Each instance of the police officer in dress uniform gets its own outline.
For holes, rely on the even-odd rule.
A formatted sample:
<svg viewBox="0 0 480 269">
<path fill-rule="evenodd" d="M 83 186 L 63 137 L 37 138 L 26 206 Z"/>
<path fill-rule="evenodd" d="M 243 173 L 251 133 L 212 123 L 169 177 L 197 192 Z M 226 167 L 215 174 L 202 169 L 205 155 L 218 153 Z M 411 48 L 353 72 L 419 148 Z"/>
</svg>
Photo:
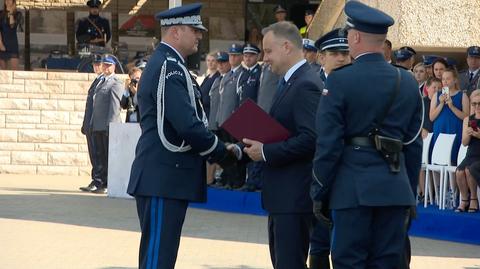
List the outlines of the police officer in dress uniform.
<svg viewBox="0 0 480 269">
<path fill-rule="evenodd" d="M 238 90 L 240 81 L 240 76 L 246 69 L 241 65 L 243 58 L 243 46 L 238 44 L 232 44 L 230 47 L 228 52 L 231 69 L 223 79 L 221 88 L 220 89 L 220 101 L 217 116 L 217 120 L 218 126 L 221 126 L 239 106 Z M 246 176 L 246 168 L 244 163 L 236 163 L 228 167 L 223 167 L 223 170 L 221 182 L 224 182 L 225 188 L 230 189 L 234 189 L 242 187 L 244 185 Z M 227 142 L 235 142 L 234 138 L 223 130 L 219 130 L 219 135 L 220 139 Z"/>
<path fill-rule="evenodd" d="M 246 99 L 250 99 L 257 103 L 258 90 L 259 90 L 261 72 L 262 68 L 258 62 L 258 58 L 261 50 L 256 46 L 252 44 L 245 44 L 243 51 L 243 59 L 247 69 L 241 74 L 239 82 L 239 88 L 237 89 L 239 97 L 239 104 L 242 104 Z M 261 167 L 261 163 L 251 162 L 247 164 L 247 177 L 246 182 L 243 187 L 238 190 L 243 191 L 254 191 L 261 188 L 261 181 L 260 177 Z"/>
<path fill-rule="evenodd" d="M 303 44 L 303 51 L 304 57 L 310 65 L 315 72 L 319 72 L 321 68 L 321 66 L 317 63 L 318 57 L 317 53 L 318 51 L 314 41 L 310 39 L 304 39 L 302 40 Z"/>
<path fill-rule="evenodd" d="M 94 145 L 94 141 L 92 131 L 91 120 L 93 112 L 93 96 L 96 88 L 99 83 L 102 79 L 103 75 L 102 64 L 102 59 L 101 55 L 94 55 L 92 64 L 94 72 L 98 75 L 97 76 L 92 83 L 88 91 L 86 100 L 84 117 L 82 126 L 81 131 L 86 137 L 89 156 L 90 161 L 92 166 L 91 175 L 91 180 L 90 184 L 84 187 L 78 188 L 82 191 L 89 192 L 95 190 L 95 178 L 99 178 L 98 173 L 98 166 L 96 162 L 95 155 L 96 150 Z"/>
<path fill-rule="evenodd" d="M 469 97 L 471 92 L 478 88 L 478 83 L 480 75 L 480 46 L 472 46 L 467 49 L 467 60 L 468 70 L 463 71 L 459 74 L 461 90 L 465 91 Z"/>
<path fill-rule="evenodd" d="M 95 88 L 93 98 L 93 106 L 91 120 L 90 122 L 94 141 L 95 155 L 96 164 L 98 165 L 98 173 L 95 177 L 95 189 L 90 192 L 95 193 L 106 193 L 107 189 L 108 167 L 109 124 L 112 122 L 121 122 L 120 114 L 121 110 L 120 103 L 124 88 L 123 81 L 118 78 L 115 74 L 116 61 L 112 55 L 107 54 L 102 57 L 102 63 L 103 75 Z"/>
<path fill-rule="evenodd" d="M 243 61 L 246 67 L 244 71 L 240 74 L 237 90 L 239 100 L 239 104 L 241 104 L 248 98 L 252 99 L 255 103 L 257 100 L 258 90 L 260 81 L 261 71 L 261 66 L 258 62 L 258 58 L 261 51 L 258 47 L 252 44 L 245 44 L 243 51 Z"/>
<path fill-rule="evenodd" d="M 422 142 L 420 135 L 422 112 L 422 101 L 414 77 L 406 71 L 396 68 L 385 61 L 382 48 L 389 26 L 394 25 L 394 20 L 388 15 L 357 1 L 348 1 L 345 7 L 350 55 L 355 58 L 354 63 L 337 69 L 329 75 L 318 109 L 316 123 L 317 135 L 316 154 L 314 160 L 314 178 L 311 189 L 315 215 L 321 220 L 328 222 L 322 214 L 321 208 L 327 199 L 331 208 L 334 228 L 332 232 L 332 255 L 333 267 L 337 269 L 350 268 L 403 268 L 406 231 L 405 223 L 408 207 L 415 205 L 414 191 L 416 187 L 421 164 Z"/>
<path fill-rule="evenodd" d="M 410 47 L 405 46 L 395 51 L 394 54 L 396 61 L 395 65 L 411 71 L 413 67 L 415 61 L 415 57 L 416 53 L 414 49 Z"/>
<path fill-rule="evenodd" d="M 200 14 L 201 4 L 196 3 L 170 9 L 157 14 L 155 18 L 161 22 L 162 40 L 150 58 L 139 84 L 138 99 L 141 117 L 140 122 L 142 132 L 137 145 L 135 159 L 133 163 L 127 192 L 135 197 L 142 234 L 139 255 L 139 268 L 174 269 L 180 240 L 181 231 L 189 202 L 204 202 L 206 198 L 206 168 L 205 161 L 209 157 L 215 162 L 220 162 L 228 154 L 225 145 L 207 128 L 208 122 L 201 105 L 199 87 L 186 68 L 184 59 L 198 51 L 198 45 L 203 33 L 206 29 L 202 24 Z"/>
<path fill-rule="evenodd" d="M 216 118 L 220 101 L 220 95 L 219 91 L 223 84 L 223 78 L 231 69 L 229 61 L 229 57 L 228 52 L 221 52 L 217 52 L 215 56 L 215 60 L 217 61 L 217 73 L 219 74 L 214 81 L 208 93 L 209 97 L 210 105 L 209 103 L 210 110 L 210 114 L 206 116 L 208 116 L 209 124 L 207 128 L 216 134 L 218 133 L 219 127 Z M 223 187 L 225 184 L 220 177 L 216 177 L 216 171 L 220 169 L 219 165 L 214 163 L 207 165 L 207 184 L 212 184 L 216 187 Z M 213 181 L 217 180 L 217 182 Z"/>
<path fill-rule="evenodd" d="M 107 42 L 111 39 L 111 33 L 109 21 L 106 18 L 99 16 L 99 9 L 101 5 L 101 1 L 97 0 L 90 0 L 86 3 L 89 8 L 89 16 L 81 19 L 78 23 L 76 33 L 76 37 L 79 44 L 87 44 L 105 47 Z"/>
<path fill-rule="evenodd" d="M 324 84 L 326 83 L 326 80 L 329 74 L 335 69 L 350 63 L 351 59 L 349 53 L 348 42 L 344 32 L 337 28 L 327 33 L 316 41 L 314 45 L 319 51 L 319 60 L 322 66 L 319 72 L 321 78 Z"/>
<path fill-rule="evenodd" d="M 328 76 L 334 69 L 350 63 L 350 59 L 347 39 L 343 32 L 338 28 L 327 33 L 316 41 L 315 45 L 318 49 L 320 51 L 319 56 L 323 65 L 321 73 L 321 78 L 323 82 L 322 90 Z M 310 240 L 309 261 L 309 269 L 330 269 L 330 264 L 329 256 L 330 252 L 330 227 L 323 222 L 319 221 L 314 225 Z M 324 208 L 325 215 L 329 215 L 328 208 Z"/>
</svg>

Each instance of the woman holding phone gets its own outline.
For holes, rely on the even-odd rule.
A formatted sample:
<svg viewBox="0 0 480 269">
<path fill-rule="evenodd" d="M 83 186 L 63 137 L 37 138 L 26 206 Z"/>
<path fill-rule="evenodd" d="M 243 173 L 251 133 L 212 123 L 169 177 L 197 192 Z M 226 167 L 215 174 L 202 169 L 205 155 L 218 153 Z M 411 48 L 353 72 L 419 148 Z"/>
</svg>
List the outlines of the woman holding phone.
<svg viewBox="0 0 480 269">
<path fill-rule="evenodd" d="M 471 108 L 474 113 L 463 120 L 463 129 L 462 144 L 468 147 L 465 159 L 458 165 L 456 173 L 456 181 L 460 190 L 461 198 L 461 202 L 459 206 L 454 212 L 466 212 L 473 213 L 478 212 L 479 206 L 477 192 L 477 184 L 476 179 L 479 180 L 478 175 L 480 167 L 480 132 L 479 128 L 480 124 L 480 90 L 477 89 L 470 94 Z"/>
<path fill-rule="evenodd" d="M 462 122 L 469 114 L 469 101 L 467 96 L 459 89 L 458 74 L 455 69 L 447 69 L 442 74 L 442 90 L 436 93 L 431 100 L 430 111 L 429 115 L 430 119 L 433 123 L 433 134 L 431 151 L 437 138 L 440 133 L 451 134 L 456 134 L 451 157 L 452 164 L 456 166 L 456 161 L 461 141 L 462 133 Z"/>
</svg>

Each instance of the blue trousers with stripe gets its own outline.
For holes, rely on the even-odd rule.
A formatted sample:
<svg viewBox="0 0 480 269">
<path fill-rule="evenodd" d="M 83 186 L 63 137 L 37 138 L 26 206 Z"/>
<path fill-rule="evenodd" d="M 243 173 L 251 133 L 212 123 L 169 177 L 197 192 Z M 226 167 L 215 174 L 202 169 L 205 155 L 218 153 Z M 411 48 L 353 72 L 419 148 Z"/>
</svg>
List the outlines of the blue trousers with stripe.
<svg viewBox="0 0 480 269">
<path fill-rule="evenodd" d="M 137 206 L 137 211 L 139 218 L 141 229 L 141 238 L 139 256 L 139 269 L 174 269 L 180 241 L 181 232 L 185 217 L 186 212 L 188 205 L 188 201 L 168 199 L 157 197 L 140 197 L 135 197 Z"/>
</svg>

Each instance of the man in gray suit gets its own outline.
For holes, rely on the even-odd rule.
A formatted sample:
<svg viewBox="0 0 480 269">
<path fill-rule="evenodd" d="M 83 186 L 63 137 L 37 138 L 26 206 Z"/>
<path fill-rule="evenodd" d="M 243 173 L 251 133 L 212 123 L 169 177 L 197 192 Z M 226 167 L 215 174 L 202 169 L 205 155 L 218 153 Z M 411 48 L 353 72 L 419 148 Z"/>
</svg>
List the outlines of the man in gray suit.
<svg viewBox="0 0 480 269">
<path fill-rule="evenodd" d="M 95 90 L 93 98 L 93 112 L 91 122 L 95 147 L 95 155 L 99 171 L 98 178 L 95 178 L 95 188 L 91 191 L 94 193 L 106 193 L 107 183 L 108 161 L 108 139 L 109 123 L 114 122 L 121 122 L 120 113 L 120 102 L 123 91 L 123 83 L 115 74 L 115 61 L 112 55 L 105 55 L 102 60 L 102 67 L 104 75 Z"/>
<path fill-rule="evenodd" d="M 243 58 L 243 46 L 233 43 L 229 49 L 229 62 L 231 66 L 231 70 L 224 77 L 220 86 L 220 101 L 216 119 L 217 119 L 218 126 L 221 126 L 231 115 L 238 107 L 239 103 L 238 96 L 239 81 L 241 74 L 246 71 L 241 65 Z M 245 164 L 236 164 L 229 167 L 223 167 L 222 179 L 218 185 L 225 183 L 225 188 L 229 189 L 242 187 L 245 182 L 246 172 Z M 221 140 L 227 142 L 234 142 L 234 139 L 229 134 L 222 130 L 220 130 L 218 135 Z M 227 183 L 223 181 L 227 179 Z"/>
</svg>

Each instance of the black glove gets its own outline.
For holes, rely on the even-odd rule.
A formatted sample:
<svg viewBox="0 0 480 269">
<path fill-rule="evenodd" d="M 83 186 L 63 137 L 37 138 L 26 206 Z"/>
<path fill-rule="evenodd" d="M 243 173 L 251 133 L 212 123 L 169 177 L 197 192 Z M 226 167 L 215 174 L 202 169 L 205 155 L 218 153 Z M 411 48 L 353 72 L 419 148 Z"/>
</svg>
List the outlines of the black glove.
<svg viewBox="0 0 480 269">
<path fill-rule="evenodd" d="M 330 227 L 332 226 L 332 221 L 328 218 L 325 215 L 323 208 L 323 203 L 320 201 L 313 201 L 313 212 L 318 221 L 319 221 Z"/>
<path fill-rule="evenodd" d="M 233 166 L 238 160 L 236 156 L 232 151 L 226 150 L 223 156 L 217 160 L 212 160 L 214 159 L 209 160 L 210 163 L 215 163 L 219 164 L 222 168 Z"/>
</svg>

